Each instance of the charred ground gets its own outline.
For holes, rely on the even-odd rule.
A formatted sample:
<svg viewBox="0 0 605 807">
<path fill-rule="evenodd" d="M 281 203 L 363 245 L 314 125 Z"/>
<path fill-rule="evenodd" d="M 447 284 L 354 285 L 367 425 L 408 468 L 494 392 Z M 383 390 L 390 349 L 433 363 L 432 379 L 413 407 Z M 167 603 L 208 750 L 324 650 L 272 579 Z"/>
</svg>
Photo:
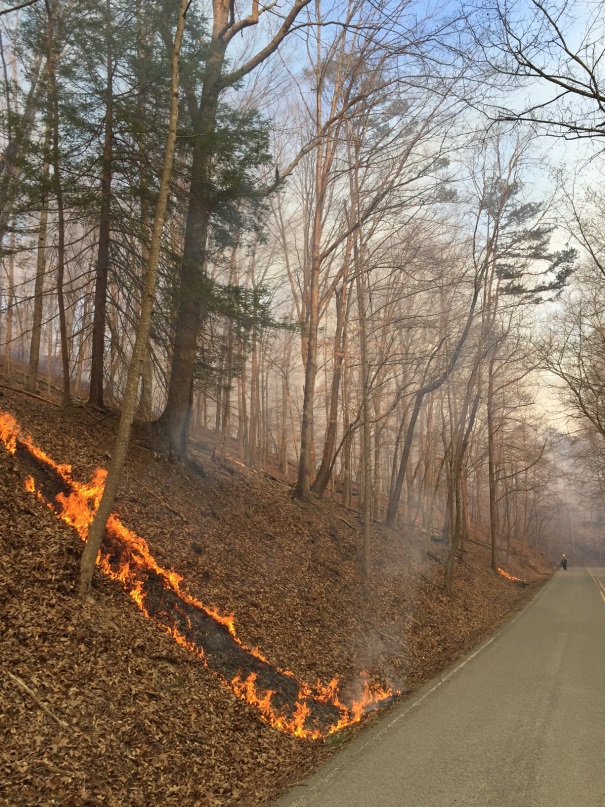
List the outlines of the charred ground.
<svg viewBox="0 0 605 807">
<path fill-rule="evenodd" d="M 119 585 L 98 577 L 95 604 L 79 605 L 74 590 L 82 544 L 76 534 L 23 489 L 24 459 L 0 450 L 0 737 L 0 803 L 10 805 L 143 805 L 158 804 L 254 807 L 262 806 L 321 762 L 344 737 L 336 735 L 326 743 L 298 740 L 261 722 L 255 709 L 236 699 L 201 663 L 138 612 Z M 239 637 L 250 647 L 257 646 L 269 661 L 310 683 L 340 676 L 344 698 L 355 696 L 361 669 L 403 690 L 412 690 L 481 640 L 533 594 L 549 571 L 541 558 L 510 555 L 506 570 L 530 582 L 525 589 L 491 574 L 487 546 L 472 542 L 458 566 L 454 596 L 448 598 L 441 588 L 442 566 L 426 557 L 431 545 L 427 537 L 408 529 L 395 534 L 376 527 L 372 576 L 366 589 L 358 571 L 359 524 L 355 515 L 332 503 L 296 503 L 287 484 L 226 460 L 201 457 L 205 475 L 155 456 L 149 449 L 135 443 L 117 508 L 123 522 L 145 538 L 158 562 L 181 573 L 189 593 L 235 618 Z M 82 408 L 66 410 L 3 388 L 0 402 L 56 461 L 72 464 L 74 478 L 87 479 L 98 465 L 106 465 L 113 438 L 114 419 Z"/>
</svg>

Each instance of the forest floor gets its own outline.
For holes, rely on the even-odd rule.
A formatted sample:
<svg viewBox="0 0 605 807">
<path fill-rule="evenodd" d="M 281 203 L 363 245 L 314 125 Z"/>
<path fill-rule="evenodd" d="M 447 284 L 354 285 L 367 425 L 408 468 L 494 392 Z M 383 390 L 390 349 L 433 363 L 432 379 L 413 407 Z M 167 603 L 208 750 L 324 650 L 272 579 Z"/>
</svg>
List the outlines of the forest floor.
<svg viewBox="0 0 605 807">
<path fill-rule="evenodd" d="M 94 601 L 82 605 L 74 594 L 82 545 L 75 532 L 24 489 L 25 469 L 0 445 L 0 804 L 13 806 L 196 805 L 203 807 L 261 807 L 322 763 L 340 744 L 385 713 L 378 709 L 357 725 L 322 740 L 302 740 L 267 725 L 254 707 L 237 698 L 204 663 L 143 615 L 118 584 L 98 574 Z M 447 549 L 411 527 L 392 532 L 376 525 L 372 547 L 373 567 L 366 585 L 357 559 L 362 527 L 356 514 L 332 502 L 297 503 L 286 483 L 228 460 L 202 459 L 205 476 L 179 463 L 170 463 L 135 441 L 116 509 L 123 523 L 146 539 L 157 562 L 183 576 L 182 587 L 205 604 L 234 615 L 239 638 L 249 647 L 258 647 L 267 660 L 310 684 L 339 676 L 343 701 L 353 696 L 362 670 L 378 681 L 409 693 L 476 645 L 533 596 L 553 570 L 541 556 L 512 554 L 501 562 L 507 572 L 528 582 L 524 587 L 491 573 L 485 538 L 469 543 L 457 569 L 452 597 L 443 592 L 443 566 L 426 554 L 443 555 Z M 56 462 L 72 464 L 72 477 L 85 482 L 98 465 L 107 465 L 116 420 L 80 406 L 67 409 L 0 387 L 0 412 L 8 412 Z"/>
</svg>

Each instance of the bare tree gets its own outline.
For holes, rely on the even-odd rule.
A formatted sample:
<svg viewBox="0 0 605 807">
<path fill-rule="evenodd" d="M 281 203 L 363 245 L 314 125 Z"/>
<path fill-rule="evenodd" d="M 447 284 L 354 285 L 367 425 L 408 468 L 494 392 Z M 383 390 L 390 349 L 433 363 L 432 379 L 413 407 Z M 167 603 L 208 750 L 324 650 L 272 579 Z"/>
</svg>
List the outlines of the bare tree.
<svg viewBox="0 0 605 807">
<path fill-rule="evenodd" d="M 515 109 L 500 108 L 497 114 L 503 120 L 526 121 L 544 128 L 548 134 L 561 137 L 600 138 L 605 132 L 605 99 L 603 65 L 605 50 L 602 25 L 604 5 L 600 2 L 588 9 L 583 29 L 578 33 L 578 8 L 569 0 L 529 0 L 523 3 L 516 0 L 486 0 L 468 12 L 467 20 L 487 64 L 497 73 L 523 87 L 538 80 L 548 95 Z"/>
</svg>

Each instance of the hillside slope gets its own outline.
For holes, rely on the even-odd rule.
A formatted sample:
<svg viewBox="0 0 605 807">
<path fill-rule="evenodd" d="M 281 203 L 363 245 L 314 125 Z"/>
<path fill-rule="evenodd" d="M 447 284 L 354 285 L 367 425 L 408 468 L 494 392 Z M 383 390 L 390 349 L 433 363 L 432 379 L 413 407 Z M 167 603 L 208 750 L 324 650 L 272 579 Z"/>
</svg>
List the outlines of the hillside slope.
<svg viewBox="0 0 605 807">
<path fill-rule="evenodd" d="M 251 807 L 263 805 L 318 764 L 353 728 L 323 740 L 303 740 L 266 725 L 256 708 L 237 698 L 203 662 L 142 614 L 118 584 L 98 575 L 95 603 L 82 606 L 73 595 L 82 544 L 74 531 L 24 489 L 25 468 L 0 445 L 0 724 L 2 741 L 0 805 L 229 805 Z M 146 539 L 156 562 L 183 575 L 183 588 L 206 605 L 234 615 L 238 636 L 248 648 L 257 648 L 268 661 L 310 685 L 339 676 L 342 701 L 351 702 L 359 692 L 361 671 L 382 685 L 408 692 L 472 647 L 531 596 L 549 573 L 541 558 L 530 558 L 531 567 L 512 554 L 507 571 L 530 582 L 525 589 L 490 573 L 487 547 L 471 542 L 458 568 L 454 596 L 447 598 L 441 587 L 441 565 L 426 557 L 431 545 L 424 535 L 392 533 L 376 527 L 371 578 L 366 587 L 360 577 L 357 550 L 361 536 L 357 517 L 332 503 L 295 503 L 290 486 L 228 461 L 203 460 L 205 475 L 157 457 L 141 445 L 135 445 L 116 509 L 123 523 Z M 68 411 L 3 388 L 0 397 L 0 412 L 9 412 L 55 461 L 72 465 L 72 477 L 84 481 L 106 460 L 112 444 L 113 419 L 79 407 Z"/>
</svg>

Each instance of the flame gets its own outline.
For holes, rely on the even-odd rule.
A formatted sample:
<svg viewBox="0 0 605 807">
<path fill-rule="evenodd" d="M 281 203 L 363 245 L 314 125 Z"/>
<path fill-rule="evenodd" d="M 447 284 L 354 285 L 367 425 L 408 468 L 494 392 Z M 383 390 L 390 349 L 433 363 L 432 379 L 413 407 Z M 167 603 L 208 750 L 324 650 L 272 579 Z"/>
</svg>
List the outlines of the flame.
<svg viewBox="0 0 605 807">
<path fill-rule="evenodd" d="M 14 455 L 16 451 L 16 446 L 17 436 L 20 431 L 19 427 L 15 420 L 7 413 L 0 414 L 0 440 L 4 445 L 6 449 L 9 453 Z"/>
<path fill-rule="evenodd" d="M 509 580 L 517 582 L 523 582 L 522 578 L 516 577 L 511 575 L 505 571 L 500 567 L 498 567 L 498 572 L 504 577 Z"/>
<path fill-rule="evenodd" d="M 298 682 L 292 672 L 272 667 L 298 687 L 298 697 L 293 712 L 286 714 L 283 706 L 274 705 L 276 690 L 257 688 L 257 673 L 251 672 L 245 678 L 239 673 L 230 680 L 218 673 L 214 673 L 239 698 L 254 706 L 266 722 L 283 731 L 305 739 L 319 739 L 360 721 L 363 716 L 399 693 L 370 681 L 367 672 L 360 673 L 362 688 L 360 698 L 347 707 L 339 698 L 339 679 L 335 677 L 325 686 L 318 680 L 314 685 Z M 172 570 L 161 567 L 154 559 L 145 540 L 127 528 L 116 513 L 111 513 L 106 532 L 114 542 L 127 550 L 128 560 L 120 560 L 116 569 L 116 558 L 102 548 L 97 557 L 97 563 L 104 574 L 120 583 L 143 614 L 169 633 L 176 642 L 196 656 L 209 668 L 203 649 L 185 636 L 176 625 L 165 625 L 151 614 L 146 604 L 145 575 L 152 572 L 161 580 L 165 590 L 174 592 L 181 603 L 199 609 L 224 628 L 247 655 L 269 666 L 268 661 L 258 649 L 246 647 L 237 636 L 233 614 L 223 615 L 218 609 L 203 604 L 181 587 L 182 576 Z M 107 473 L 104 468 L 97 468 L 88 482 L 83 483 L 71 478 L 71 466 L 58 464 L 35 445 L 29 435 L 23 433 L 13 417 L 0 411 L 0 441 L 13 456 L 20 445 L 61 480 L 67 493 L 60 492 L 50 501 L 44 496 L 31 475 L 25 480 L 25 489 L 44 503 L 85 541 L 102 495 Z M 324 730 L 307 725 L 310 714 L 309 702 L 325 704 L 341 716 Z M 185 610 L 181 609 L 178 614 L 191 626 L 191 621 Z"/>
</svg>

